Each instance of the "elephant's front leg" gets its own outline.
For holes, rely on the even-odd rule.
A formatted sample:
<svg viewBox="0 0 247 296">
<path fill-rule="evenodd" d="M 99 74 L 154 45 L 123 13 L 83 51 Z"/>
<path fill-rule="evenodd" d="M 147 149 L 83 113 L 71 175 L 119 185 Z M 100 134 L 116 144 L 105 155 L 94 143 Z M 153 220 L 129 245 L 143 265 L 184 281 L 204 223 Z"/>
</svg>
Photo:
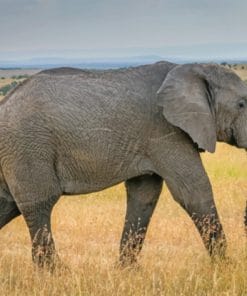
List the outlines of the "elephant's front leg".
<svg viewBox="0 0 247 296">
<path fill-rule="evenodd" d="M 127 209 L 124 228 L 121 241 L 120 248 L 120 261 L 123 266 L 136 262 L 136 258 L 142 247 L 145 237 L 148 225 L 161 191 L 163 182 L 162 178 L 155 174 L 153 175 L 146 175 L 138 177 L 131 179 L 126 182 L 127 196 Z"/>
<path fill-rule="evenodd" d="M 171 193 L 176 201 L 182 206 L 192 219 L 196 226 L 202 238 L 204 244 L 210 255 L 224 257 L 226 246 L 226 242 L 225 237 L 215 205 L 211 185 L 203 166 L 198 151 L 192 146 L 185 145 L 183 147 L 179 146 L 173 148 L 173 152 L 168 153 L 156 163 L 158 169 L 158 173 L 163 177 Z"/>
</svg>

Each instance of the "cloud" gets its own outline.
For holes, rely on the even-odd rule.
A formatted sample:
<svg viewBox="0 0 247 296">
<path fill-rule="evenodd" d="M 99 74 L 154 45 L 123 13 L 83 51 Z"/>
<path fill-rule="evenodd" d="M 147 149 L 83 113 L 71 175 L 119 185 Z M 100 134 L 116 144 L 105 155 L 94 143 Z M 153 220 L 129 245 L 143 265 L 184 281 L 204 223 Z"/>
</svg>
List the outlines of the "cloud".
<svg viewBox="0 0 247 296">
<path fill-rule="evenodd" d="M 112 48 L 143 47 L 158 47 L 162 46 L 224 42 L 233 43 L 245 41 L 247 22 L 246 14 L 247 6 L 247 1 L 243 0 L 199 0 L 89 0 L 0 0 L 0 25 L 1 45 L 1 51 L 13 50 L 58 49 Z"/>
</svg>

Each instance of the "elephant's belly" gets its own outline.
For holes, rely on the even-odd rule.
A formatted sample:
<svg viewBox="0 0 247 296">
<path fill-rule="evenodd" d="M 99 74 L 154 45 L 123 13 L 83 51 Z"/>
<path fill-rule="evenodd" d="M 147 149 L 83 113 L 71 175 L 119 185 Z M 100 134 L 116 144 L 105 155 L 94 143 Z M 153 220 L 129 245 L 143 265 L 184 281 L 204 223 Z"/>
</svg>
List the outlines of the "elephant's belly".
<svg viewBox="0 0 247 296">
<path fill-rule="evenodd" d="M 69 195 L 84 194 L 96 192 L 110 187 L 120 183 L 124 181 L 124 179 L 115 179 L 114 182 L 105 182 L 103 181 L 99 183 L 95 182 L 90 183 L 85 183 L 84 181 L 74 180 L 63 180 L 62 184 L 63 192 L 64 195 Z"/>
<path fill-rule="evenodd" d="M 133 177 L 146 173 L 140 166 L 140 157 L 136 157 L 130 160 L 126 159 L 106 158 L 108 159 L 99 158 L 95 157 L 95 159 L 78 159 L 78 157 L 75 159 L 68 157 L 57 163 L 57 174 L 59 178 L 60 184 L 64 194 L 83 194 L 102 190 L 111 186 L 115 185 Z"/>
</svg>

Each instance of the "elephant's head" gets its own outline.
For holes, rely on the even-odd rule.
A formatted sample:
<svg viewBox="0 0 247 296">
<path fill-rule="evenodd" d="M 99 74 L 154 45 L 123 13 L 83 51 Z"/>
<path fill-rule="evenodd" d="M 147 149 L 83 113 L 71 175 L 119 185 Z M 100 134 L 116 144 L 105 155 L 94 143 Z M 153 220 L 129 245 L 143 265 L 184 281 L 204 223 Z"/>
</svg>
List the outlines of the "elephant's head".
<svg viewBox="0 0 247 296">
<path fill-rule="evenodd" d="M 158 92 L 158 104 L 163 107 L 163 113 L 167 121 L 185 131 L 198 146 L 201 149 L 211 152 L 215 152 L 216 141 L 222 141 L 241 148 L 247 148 L 247 85 L 232 71 L 215 64 L 188 64 L 174 67 L 168 74 Z"/>
<path fill-rule="evenodd" d="M 247 85 L 233 72 L 218 65 L 208 64 L 188 64 L 173 68 L 168 74 L 158 92 L 158 104 L 163 107 L 163 113 L 165 117 L 170 123 L 186 132 L 197 145 L 201 149 L 211 152 L 215 152 L 216 141 L 222 141 L 241 148 L 247 148 Z M 247 205 L 246 203 L 245 218 L 245 229 L 247 235 Z"/>
</svg>

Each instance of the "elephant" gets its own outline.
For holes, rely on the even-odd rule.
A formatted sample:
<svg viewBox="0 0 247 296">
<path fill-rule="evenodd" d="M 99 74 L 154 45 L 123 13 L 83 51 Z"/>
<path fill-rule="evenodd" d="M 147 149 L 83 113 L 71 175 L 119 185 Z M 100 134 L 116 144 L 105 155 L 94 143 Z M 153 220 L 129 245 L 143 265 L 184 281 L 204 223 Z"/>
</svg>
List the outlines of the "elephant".
<svg viewBox="0 0 247 296">
<path fill-rule="evenodd" d="M 161 192 L 164 181 L 176 202 L 188 213 L 195 225 L 209 254 L 214 258 L 224 257 L 226 249 L 226 238 L 217 211 L 210 182 L 201 160 L 200 153 L 206 151 L 214 153 L 217 140 L 241 148 L 247 149 L 247 85 L 232 71 L 216 64 L 178 64 L 163 61 L 152 64 L 112 70 L 85 70 L 73 68 L 59 68 L 44 70 L 29 78 L 6 96 L 0 103 L 0 228 L 18 216 L 22 214 L 29 230 L 32 244 L 32 259 L 38 267 L 53 266 L 57 256 L 51 228 L 51 213 L 54 205 L 62 195 L 84 194 L 99 191 L 125 181 L 127 196 L 127 208 L 120 246 L 120 262 L 123 266 L 136 262 L 138 255 L 142 248 L 148 226 Z"/>
</svg>

